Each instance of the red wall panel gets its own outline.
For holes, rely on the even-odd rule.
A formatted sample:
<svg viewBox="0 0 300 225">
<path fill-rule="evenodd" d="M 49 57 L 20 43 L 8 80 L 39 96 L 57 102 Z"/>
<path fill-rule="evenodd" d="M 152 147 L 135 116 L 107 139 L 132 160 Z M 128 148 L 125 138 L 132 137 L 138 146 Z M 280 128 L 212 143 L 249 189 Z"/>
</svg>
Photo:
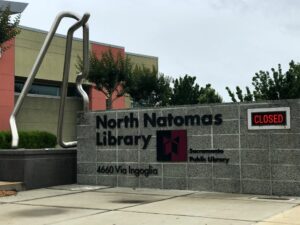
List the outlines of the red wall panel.
<svg viewBox="0 0 300 225">
<path fill-rule="evenodd" d="M 89 92 L 90 104 L 90 108 L 92 111 L 99 110 L 105 110 L 106 108 L 106 98 L 104 94 L 96 89 L 96 88 L 91 86 Z"/>
<path fill-rule="evenodd" d="M 113 98 L 112 108 L 115 109 L 124 109 L 126 105 L 125 104 L 125 98 L 124 96 L 118 97 L 117 96 L 117 92 L 115 92 L 114 91 L 113 96 L 112 100 Z M 121 87 L 118 87 L 118 89 L 121 89 Z"/>
<path fill-rule="evenodd" d="M 101 110 L 105 110 L 106 108 L 106 98 L 104 94 L 93 87 L 93 88 L 90 89 L 90 108 L 92 111 Z M 95 53 L 97 57 L 101 57 L 102 53 L 111 49 L 112 53 L 116 57 L 119 52 L 120 52 L 122 56 L 125 56 L 125 50 L 124 48 L 120 48 L 103 45 L 94 43 L 92 43 L 92 52 L 94 52 Z M 120 109 L 125 108 L 125 97 L 122 96 L 114 100 L 112 104 L 112 108 L 115 109 Z M 113 97 L 116 97 L 116 93 L 114 93 Z"/>
<path fill-rule="evenodd" d="M 14 83 L 15 63 L 15 41 L 14 39 L 6 43 L 6 45 L 11 47 L 3 53 L 1 58 L 0 59 L 0 130 L 8 130 L 10 129 L 9 124 L 9 118 L 14 106 Z"/>
</svg>

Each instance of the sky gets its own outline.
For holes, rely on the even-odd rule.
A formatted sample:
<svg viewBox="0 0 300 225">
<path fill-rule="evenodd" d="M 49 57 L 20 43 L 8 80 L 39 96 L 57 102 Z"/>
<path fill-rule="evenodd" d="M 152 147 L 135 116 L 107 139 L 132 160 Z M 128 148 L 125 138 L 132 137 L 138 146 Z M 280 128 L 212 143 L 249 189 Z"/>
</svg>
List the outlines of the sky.
<svg viewBox="0 0 300 225">
<path fill-rule="evenodd" d="M 242 87 L 251 86 L 251 80 L 255 73 L 261 70 L 269 70 L 280 63 L 285 71 L 288 67 L 288 63 L 292 60 L 300 63 L 300 1 L 296 0 L 153 0 L 55 0 L 49 1 L 33 0 L 23 0 L 29 4 L 21 18 L 21 25 L 45 30 L 49 30 L 56 15 L 62 11 L 72 11 L 81 15 L 86 12 L 92 14 L 89 21 L 90 29 L 90 40 L 126 47 L 124 51 L 155 56 L 159 57 L 159 71 L 173 78 L 177 78 L 186 74 L 197 77 L 197 83 L 202 87 L 209 82 L 226 101 L 231 101 L 224 87 L 228 86 L 233 89 L 238 85 Z M 68 28 L 74 21 L 66 19 L 57 32 L 65 35 Z M 75 36 L 80 37 L 81 32 L 77 32 Z"/>
</svg>

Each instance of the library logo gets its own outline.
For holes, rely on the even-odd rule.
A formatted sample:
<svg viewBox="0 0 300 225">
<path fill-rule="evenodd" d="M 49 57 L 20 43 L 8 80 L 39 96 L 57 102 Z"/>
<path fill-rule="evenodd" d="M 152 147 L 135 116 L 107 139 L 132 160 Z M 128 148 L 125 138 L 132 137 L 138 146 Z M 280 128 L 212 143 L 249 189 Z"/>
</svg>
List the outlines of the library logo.
<svg viewBox="0 0 300 225">
<path fill-rule="evenodd" d="M 157 131 L 157 161 L 164 162 L 186 162 L 187 160 L 187 131 L 185 130 L 160 130 L 162 131 Z"/>
</svg>

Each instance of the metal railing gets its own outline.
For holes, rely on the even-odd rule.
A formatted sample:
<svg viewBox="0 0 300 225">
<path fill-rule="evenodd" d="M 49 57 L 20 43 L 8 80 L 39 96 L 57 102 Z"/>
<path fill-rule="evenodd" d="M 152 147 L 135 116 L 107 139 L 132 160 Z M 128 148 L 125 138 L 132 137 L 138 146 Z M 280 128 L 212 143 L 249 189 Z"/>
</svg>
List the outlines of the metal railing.
<svg viewBox="0 0 300 225">
<path fill-rule="evenodd" d="M 87 22 L 90 16 L 87 12 L 82 17 L 70 12 L 63 12 L 58 14 L 46 38 L 28 77 L 16 103 L 12 113 L 10 117 L 10 124 L 12 135 L 12 147 L 17 149 L 19 141 L 19 136 L 15 118 L 19 112 L 25 98 L 29 91 L 35 77 L 40 67 L 57 29 L 60 23 L 63 18 L 72 18 L 78 21 L 70 27 L 67 34 L 67 39 L 65 51 L 65 59 L 63 73 L 62 85 L 60 99 L 59 115 L 58 120 L 57 137 L 59 145 L 65 148 L 74 147 L 77 145 L 77 141 L 65 142 L 63 140 L 63 127 L 64 115 L 65 101 L 67 93 L 68 81 L 70 71 L 70 67 L 72 47 L 73 35 L 75 31 L 81 27 L 83 28 L 83 71 L 77 75 L 76 80 L 76 86 L 83 99 L 83 109 L 86 113 L 89 109 L 89 100 L 88 96 L 82 87 L 83 80 L 87 77 L 89 69 L 89 61 L 88 57 L 89 51 L 89 28 Z"/>
</svg>

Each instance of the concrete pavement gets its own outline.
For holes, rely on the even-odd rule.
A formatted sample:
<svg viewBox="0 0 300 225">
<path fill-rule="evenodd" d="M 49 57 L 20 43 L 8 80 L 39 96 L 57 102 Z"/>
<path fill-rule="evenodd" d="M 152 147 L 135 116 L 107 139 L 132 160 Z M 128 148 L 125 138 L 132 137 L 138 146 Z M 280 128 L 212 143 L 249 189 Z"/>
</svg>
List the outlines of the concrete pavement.
<svg viewBox="0 0 300 225">
<path fill-rule="evenodd" d="M 77 225 L 81 224 L 94 225 L 172 225 L 181 225 L 185 224 L 192 225 L 245 225 L 256 224 L 261 225 L 296 224 L 300 224 L 300 198 L 295 197 L 291 198 L 279 198 L 271 199 L 267 196 L 246 195 L 188 191 L 166 190 L 119 188 L 113 188 L 101 186 L 71 185 L 66 185 L 48 188 L 19 192 L 16 196 L 0 197 L 0 224 L 24 225 L 25 224 L 36 225 L 44 224 Z"/>
</svg>

